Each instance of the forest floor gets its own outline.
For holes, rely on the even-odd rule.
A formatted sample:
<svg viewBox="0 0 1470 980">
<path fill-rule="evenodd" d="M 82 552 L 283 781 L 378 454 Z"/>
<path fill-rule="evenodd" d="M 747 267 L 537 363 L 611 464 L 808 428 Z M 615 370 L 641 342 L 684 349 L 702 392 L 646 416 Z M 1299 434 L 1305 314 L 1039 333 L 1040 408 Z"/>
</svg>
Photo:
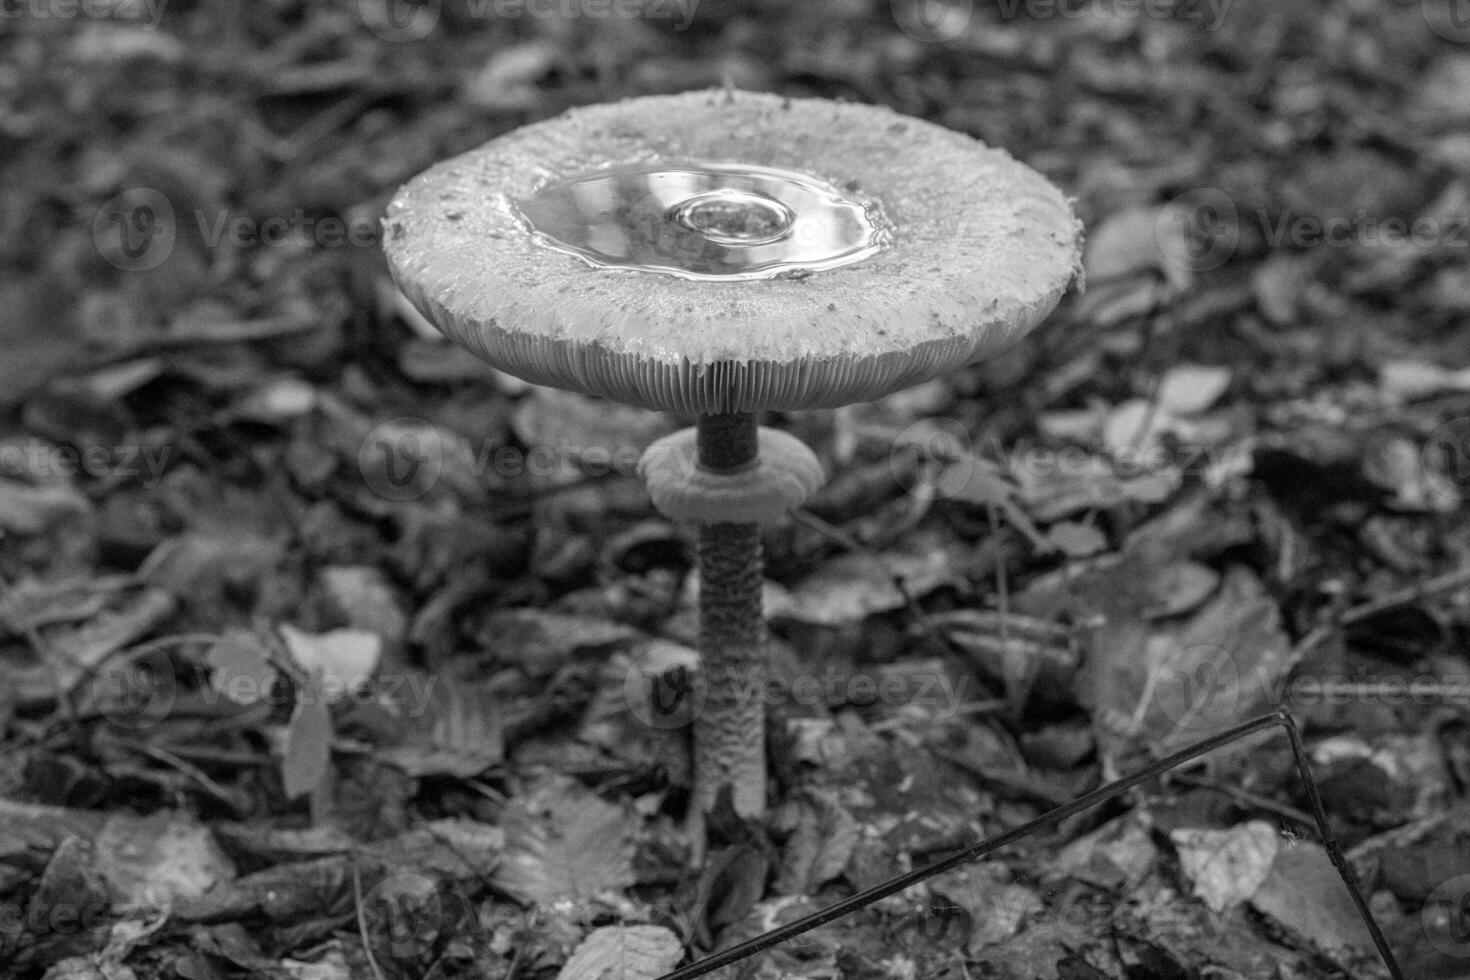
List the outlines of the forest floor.
<svg viewBox="0 0 1470 980">
<path fill-rule="evenodd" d="M 1300 725 L 1331 824 L 1410 977 L 1470 977 L 1470 522 L 1470 13 L 1463 0 L 1075 0 L 556 1 L 222 0 L 24 0 L 0 20 L 0 973 L 29 978 L 593 978 L 654 976 L 1034 817 L 1197 739 L 1283 706 Z M 654 514 L 630 461 L 675 421 L 526 386 L 445 343 L 400 297 L 382 260 L 379 218 L 396 187 L 435 162 L 574 105 L 719 85 L 884 104 L 1002 146 L 1067 191 L 1087 229 L 1087 287 L 1008 354 L 867 406 L 776 417 L 820 452 L 830 479 L 801 521 L 767 536 L 768 613 L 778 655 L 771 738 L 774 810 L 689 874 L 682 820 L 690 783 L 686 729 L 646 723 L 629 691 L 694 656 L 690 537 Z M 1386 975 L 1317 838 L 1285 736 L 1257 735 L 1033 837 L 741 963 L 757 976 L 935 979 L 1373 977 Z M 409 453 L 412 483 L 390 478 Z"/>
</svg>

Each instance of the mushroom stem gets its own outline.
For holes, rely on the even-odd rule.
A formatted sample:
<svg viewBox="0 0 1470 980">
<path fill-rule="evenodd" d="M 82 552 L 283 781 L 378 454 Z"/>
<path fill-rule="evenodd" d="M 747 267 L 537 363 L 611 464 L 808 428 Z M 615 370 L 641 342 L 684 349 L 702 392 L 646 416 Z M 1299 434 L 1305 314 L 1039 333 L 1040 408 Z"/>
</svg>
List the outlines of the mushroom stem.
<svg viewBox="0 0 1470 980">
<path fill-rule="evenodd" d="M 695 813 L 701 817 L 713 808 L 722 787 L 729 785 L 735 811 L 746 818 L 764 816 L 766 801 L 765 722 L 764 699 L 768 659 L 762 604 L 762 560 L 759 524 L 720 522 L 699 525 L 700 608 L 700 642 L 707 697 L 695 724 Z M 698 466 L 719 473 L 752 467 L 758 456 L 757 420 L 753 413 L 701 415 L 697 422 Z"/>
<path fill-rule="evenodd" d="M 745 469 L 755 462 L 759 451 L 758 436 L 759 428 L 754 413 L 705 414 L 698 418 L 696 430 L 699 465 L 711 471 L 718 472 Z"/>
</svg>

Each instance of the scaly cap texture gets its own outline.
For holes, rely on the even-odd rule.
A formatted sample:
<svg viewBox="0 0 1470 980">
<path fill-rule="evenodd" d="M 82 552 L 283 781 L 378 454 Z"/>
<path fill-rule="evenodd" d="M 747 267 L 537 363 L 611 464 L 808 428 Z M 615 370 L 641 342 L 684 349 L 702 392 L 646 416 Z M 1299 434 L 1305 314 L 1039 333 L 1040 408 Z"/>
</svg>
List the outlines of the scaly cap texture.
<svg viewBox="0 0 1470 980">
<path fill-rule="evenodd" d="M 396 281 L 415 306 L 450 337 L 501 370 L 526 380 L 653 409 L 687 414 L 830 407 L 882 397 L 1003 349 L 1045 318 L 1080 271 L 1080 227 L 1065 197 L 1037 172 L 968 136 L 880 107 L 752 93 L 710 91 L 641 98 L 573 110 L 555 119 L 524 127 L 425 171 L 399 191 L 385 217 L 385 249 Z M 891 224 L 892 245 L 851 265 L 794 278 L 696 282 L 666 274 L 600 268 L 537 241 L 513 206 L 550 182 L 615 166 L 664 161 L 725 162 L 799 170 L 873 200 Z"/>
</svg>

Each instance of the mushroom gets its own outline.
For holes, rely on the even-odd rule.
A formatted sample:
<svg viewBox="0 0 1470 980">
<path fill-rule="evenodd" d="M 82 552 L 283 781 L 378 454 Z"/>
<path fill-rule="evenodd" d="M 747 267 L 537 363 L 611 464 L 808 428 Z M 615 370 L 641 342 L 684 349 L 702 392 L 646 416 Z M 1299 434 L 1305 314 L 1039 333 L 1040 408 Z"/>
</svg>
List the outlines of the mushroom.
<svg viewBox="0 0 1470 980">
<path fill-rule="evenodd" d="M 759 818 L 766 807 L 761 531 L 807 499 L 824 478 L 814 454 L 791 435 L 757 425 L 760 412 L 834 407 L 876 399 L 997 352 L 1048 315 L 1080 270 L 1080 227 L 1064 195 L 1037 173 L 966 135 L 874 106 L 712 90 L 586 107 L 520 129 L 434 167 L 402 187 L 386 213 L 385 248 L 394 277 L 411 302 L 445 334 L 501 370 L 529 381 L 695 418 L 696 425 L 651 445 L 638 464 L 656 507 L 670 518 L 699 524 L 700 638 L 706 701 L 695 718 L 695 790 L 690 816 L 699 826 L 726 786 L 737 814 Z"/>
</svg>

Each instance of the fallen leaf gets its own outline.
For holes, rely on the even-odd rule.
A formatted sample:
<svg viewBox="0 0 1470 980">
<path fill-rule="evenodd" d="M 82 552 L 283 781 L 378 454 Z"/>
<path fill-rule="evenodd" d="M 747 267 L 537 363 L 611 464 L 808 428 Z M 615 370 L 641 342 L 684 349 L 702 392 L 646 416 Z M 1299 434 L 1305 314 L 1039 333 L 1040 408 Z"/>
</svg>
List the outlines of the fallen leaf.
<svg viewBox="0 0 1470 980">
<path fill-rule="evenodd" d="M 0 597 L 0 627 L 15 635 L 23 635 L 29 631 L 60 624 L 84 621 L 101 612 L 118 592 L 128 586 L 130 579 L 119 577 L 73 577 L 57 580 L 26 578 L 12 583 Z"/>
<path fill-rule="evenodd" d="M 1180 615 L 1198 607 L 1218 588 L 1221 578 L 1215 570 L 1199 562 L 1180 560 L 1163 565 L 1149 581 L 1149 592 L 1154 601 L 1142 611 L 1148 618 L 1164 618 Z"/>
<path fill-rule="evenodd" d="M 281 623 L 278 630 L 293 660 L 308 673 L 319 679 L 321 691 L 329 701 L 335 701 L 365 685 L 378 667 L 383 641 L 378 635 L 364 630 L 346 629 L 333 630 L 320 634 L 312 634 L 298 629 L 287 623 Z"/>
<path fill-rule="evenodd" d="M 498 862 L 504 845 L 505 834 L 502 828 L 464 818 L 446 818 L 432 821 L 372 845 L 369 850 L 388 866 L 421 873 L 432 873 L 448 878 L 464 880 L 478 879 L 491 873 Z"/>
<path fill-rule="evenodd" d="M 499 664 L 518 666 L 538 677 L 552 674 L 578 653 L 599 651 L 640 640 L 644 636 L 639 630 L 603 617 L 547 611 L 530 607 L 496 611 L 486 616 L 478 633 L 478 639 Z"/>
<path fill-rule="evenodd" d="M 96 840 L 96 866 L 112 887 L 115 899 L 123 907 L 168 908 L 175 900 L 199 897 L 221 881 L 235 877 L 234 866 L 215 841 L 210 830 L 187 815 L 162 810 L 146 817 L 119 816 L 107 820 Z"/>
<path fill-rule="evenodd" d="M 39 535 L 63 521 L 85 522 L 92 512 L 92 505 L 80 492 L 66 485 L 33 486 L 13 480 L 0 479 L 0 533 L 9 532 L 19 535 L 30 536 Z"/>
<path fill-rule="evenodd" d="M 1417 95 L 1413 109 L 1432 130 L 1445 127 L 1455 121 L 1470 120 L 1470 54 L 1448 53 L 1436 59 L 1426 74 L 1420 78 L 1416 86 Z M 1450 23 L 1464 28 L 1455 14 L 1445 15 Z"/>
<path fill-rule="evenodd" d="M 278 672 L 269 659 L 268 653 L 254 635 L 242 630 L 229 630 L 210 649 L 206 655 L 206 663 L 212 669 L 210 680 L 211 687 L 238 704 L 246 705 L 258 703 L 270 693 L 278 677 Z"/>
<path fill-rule="evenodd" d="M 1049 861 L 1048 874 L 1079 879 L 1102 889 L 1134 889 L 1156 864 L 1159 855 L 1149 827 L 1136 810 L 1110 822 L 1068 844 Z"/>
<path fill-rule="evenodd" d="M 400 641 L 408 629 L 408 619 L 395 592 L 380 568 L 364 565 L 339 566 L 323 568 L 319 576 L 324 591 L 333 611 L 344 617 L 347 626 L 376 633 L 387 643 Z"/>
<path fill-rule="evenodd" d="M 1168 369 L 1161 380 L 1156 398 L 1161 409 L 1173 415 L 1190 415 L 1202 412 L 1211 407 L 1227 389 L 1232 379 L 1232 372 L 1223 366 L 1195 364 L 1178 364 Z"/>
<path fill-rule="evenodd" d="M 1227 830 L 1180 828 L 1171 832 L 1170 837 L 1178 852 L 1181 868 L 1194 884 L 1195 893 L 1216 913 L 1222 913 L 1241 903 L 1253 899 L 1270 873 L 1277 854 L 1279 838 L 1274 828 L 1264 821 L 1250 821 Z"/>
<path fill-rule="evenodd" d="M 223 412 L 220 422 L 246 421 L 272 425 L 279 425 L 308 415 L 316 406 L 317 392 L 316 387 L 300 378 L 285 376 L 264 383 L 248 391 L 246 395 Z"/>
<path fill-rule="evenodd" d="M 557 980 L 651 980 L 669 971 L 677 964 L 683 953 L 683 945 L 675 934 L 664 926 L 648 925 L 604 926 L 592 931 L 573 953 L 557 975 Z"/>
<path fill-rule="evenodd" d="M 919 598 L 952 580 L 958 574 L 950 549 L 934 538 L 912 539 L 905 548 L 872 555 L 853 553 L 838 556 L 804 579 L 792 590 L 790 605 L 779 612 L 784 619 L 816 625 L 836 626 L 858 622 L 870 615 L 903 608 L 906 600 L 893 583 L 893 577 L 901 578 L 912 597 Z"/>
<path fill-rule="evenodd" d="M 1454 481 L 1425 465 L 1424 453 L 1421 447 L 1400 435 L 1370 440 L 1363 455 L 1361 466 L 1364 476 L 1375 485 L 1394 494 L 1388 505 L 1400 510 L 1414 512 L 1452 513 L 1460 507 L 1461 493 Z"/>
<path fill-rule="evenodd" d="M 560 56 L 558 46 L 549 40 L 536 39 L 498 49 L 478 73 L 464 85 L 462 94 L 469 104 L 480 108 L 503 111 L 528 109 L 538 104 L 543 96 L 537 82 L 551 70 Z"/>
<path fill-rule="evenodd" d="M 1374 950 L 1372 939 L 1345 885 L 1322 847 L 1314 842 L 1300 841 L 1288 846 L 1279 847 L 1266 877 L 1250 900 L 1254 907 L 1319 948 L 1330 951 L 1348 948 L 1363 951 Z"/>
<path fill-rule="evenodd" d="M 323 699 L 318 692 L 298 699 L 285 734 L 282 775 L 285 794 L 289 798 L 294 799 L 317 788 L 329 769 L 332 732 L 331 718 Z"/>
<path fill-rule="evenodd" d="M 1413 400 L 1449 391 L 1461 391 L 1470 389 L 1470 370 L 1452 370 L 1431 362 L 1415 360 L 1391 360 L 1380 366 L 1379 373 L 1380 385 L 1386 393 L 1398 399 Z"/>
<path fill-rule="evenodd" d="M 807 793 L 807 799 L 800 801 L 798 823 L 784 849 L 781 871 L 776 884 L 777 894 L 798 895 L 811 894 L 844 871 L 862 832 L 858 823 L 832 792 L 812 790 Z"/>
<path fill-rule="evenodd" d="M 1146 744 L 1158 751 L 1170 751 L 1241 722 L 1277 703 L 1282 679 L 1292 663 L 1291 645 L 1281 626 L 1278 608 L 1254 574 L 1242 566 L 1232 566 L 1213 597 L 1184 624 L 1148 624 L 1123 610 L 1093 632 L 1078 684 L 1081 699 L 1092 707 L 1103 753 L 1112 757 L 1129 746 Z"/>
<path fill-rule="evenodd" d="M 1160 436 L 1169 430 L 1171 420 L 1168 412 L 1159 405 L 1146 399 L 1136 398 L 1119 403 L 1110 411 L 1103 425 L 1103 443 L 1113 456 L 1127 458 L 1155 453 L 1158 449 Z"/>
<path fill-rule="evenodd" d="M 491 688 L 483 683 L 419 674 L 406 674 L 406 683 L 396 685 L 400 711 L 408 728 L 401 743 L 379 749 L 380 757 L 412 776 L 447 775 L 463 779 L 473 778 L 504 760 L 504 735 L 501 719 L 502 707 Z"/>
<path fill-rule="evenodd" d="M 669 417 L 604 399 L 537 385 L 516 406 L 512 414 L 512 429 L 526 450 L 520 469 L 538 486 L 580 478 L 591 472 L 634 475 L 638 461 L 647 446 L 661 436 L 673 431 L 675 427 Z"/>
<path fill-rule="evenodd" d="M 20 939 L 22 948 L 30 946 L 29 955 L 56 960 L 69 956 L 95 952 L 101 938 L 109 929 L 112 916 L 111 888 L 96 864 L 96 848 L 91 840 L 68 836 L 63 838 L 47 860 L 39 879 L 22 898 L 23 906 L 10 906 L 11 923 L 6 930 L 6 947 L 14 949 Z M 68 922 L 71 928 L 57 929 L 49 924 Z"/>
<path fill-rule="evenodd" d="M 1048 529 L 1047 536 L 1051 543 L 1066 556 L 1075 558 L 1086 557 L 1100 553 L 1107 549 L 1107 538 L 1096 526 L 1063 520 Z"/>
<path fill-rule="evenodd" d="M 1146 313 L 1161 297 L 1163 288 L 1178 292 L 1188 287 L 1193 279 L 1189 258 L 1190 247 L 1182 221 L 1171 220 L 1173 212 L 1161 207 L 1134 207 L 1109 214 L 1089 230 L 1084 256 L 1084 266 L 1089 288 L 1079 305 L 1079 315 L 1091 322 L 1109 325 Z"/>
<path fill-rule="evenodd" d="M 1125 503 L 1157 504 L 1165 500 L 1181 485 L 1182 477 L 1176 467 L 1162 466 L 1131 475 L 1106 457 L 1079 453 L 1068 466 L 1019 468 L 1018 476 L 1021 502 L 1032 517 L 1041 522 L 1052 522 L 1086 510 L 1108 510 Z"/>
<path fill-rule="evenodd" d="M 193 605 L 210 606 L 228 584 L 252 584 L 276 566 L 284 553 L 283 544 L 244 528 L 213 528 L 208 531 L 190 532 L 165 540 L 148 555 L 138 573 L 140 578 Z"/>
<path fill-rule="evenodd" d="M 85 624 L 74 627 L 60 627 L 47 632 L 42 650 L 45 662 L 26 665 L 13 671 L 5 680 L 15 692 L 20 703 L 27 704 L 48 700 L 61 692 L 72 691 L 83 679 L 93 679 L 93 692 L 100 695 L 127 693 L 127 686 L 115 687 L 99 674 L 110 657 L 146 636 L 173 615 L 178 607 L 174 597 L 159 589 L 145 588 L 120 600 L 115 608 L 106 610 Z M 126 658 L 115 667 L 120 670 L 127 668 Z"/>
<path fill-rule="evenodd" d="M 979 864 L 966 865 L 933 878 L 928 883 L 929 891 L 938 899 L 946 899 L 958 905 L 967 915 L 969 927 L 964 948 L 973 955 L 982 955 L 983 950 L 1012 938 L 1022 927 L 1027 917 L 1043 912 L 1044 904 L 1034 889 L 1010 880 L 1010 870 L 998 862 L 984 862 Z"/>
<path fill-rule="evenodd" d="M 637 818 L 630 812 L 608 803 L 570 778 L 553 775 L 508 804 L 500 821 L 505 834 L 504 854 L 493 876 L 496 885 L 527 904 L 550 904 L 562 901 L 585 902 L 609 892 L 618 892 L 634 883 L 632 860 Z"/>
<path fill-rule="evenodd" d="M 0 407 L 8 408 L 19 403 L 54 376 L 76 367 L 86 356 L 86 339 L 77 328 L 73 290 L 58 274 L 47 271 L 39 275 L 10 278 L 0 290 L 0 346 L 7 354 L 0 362 Z"/>
</svg>

